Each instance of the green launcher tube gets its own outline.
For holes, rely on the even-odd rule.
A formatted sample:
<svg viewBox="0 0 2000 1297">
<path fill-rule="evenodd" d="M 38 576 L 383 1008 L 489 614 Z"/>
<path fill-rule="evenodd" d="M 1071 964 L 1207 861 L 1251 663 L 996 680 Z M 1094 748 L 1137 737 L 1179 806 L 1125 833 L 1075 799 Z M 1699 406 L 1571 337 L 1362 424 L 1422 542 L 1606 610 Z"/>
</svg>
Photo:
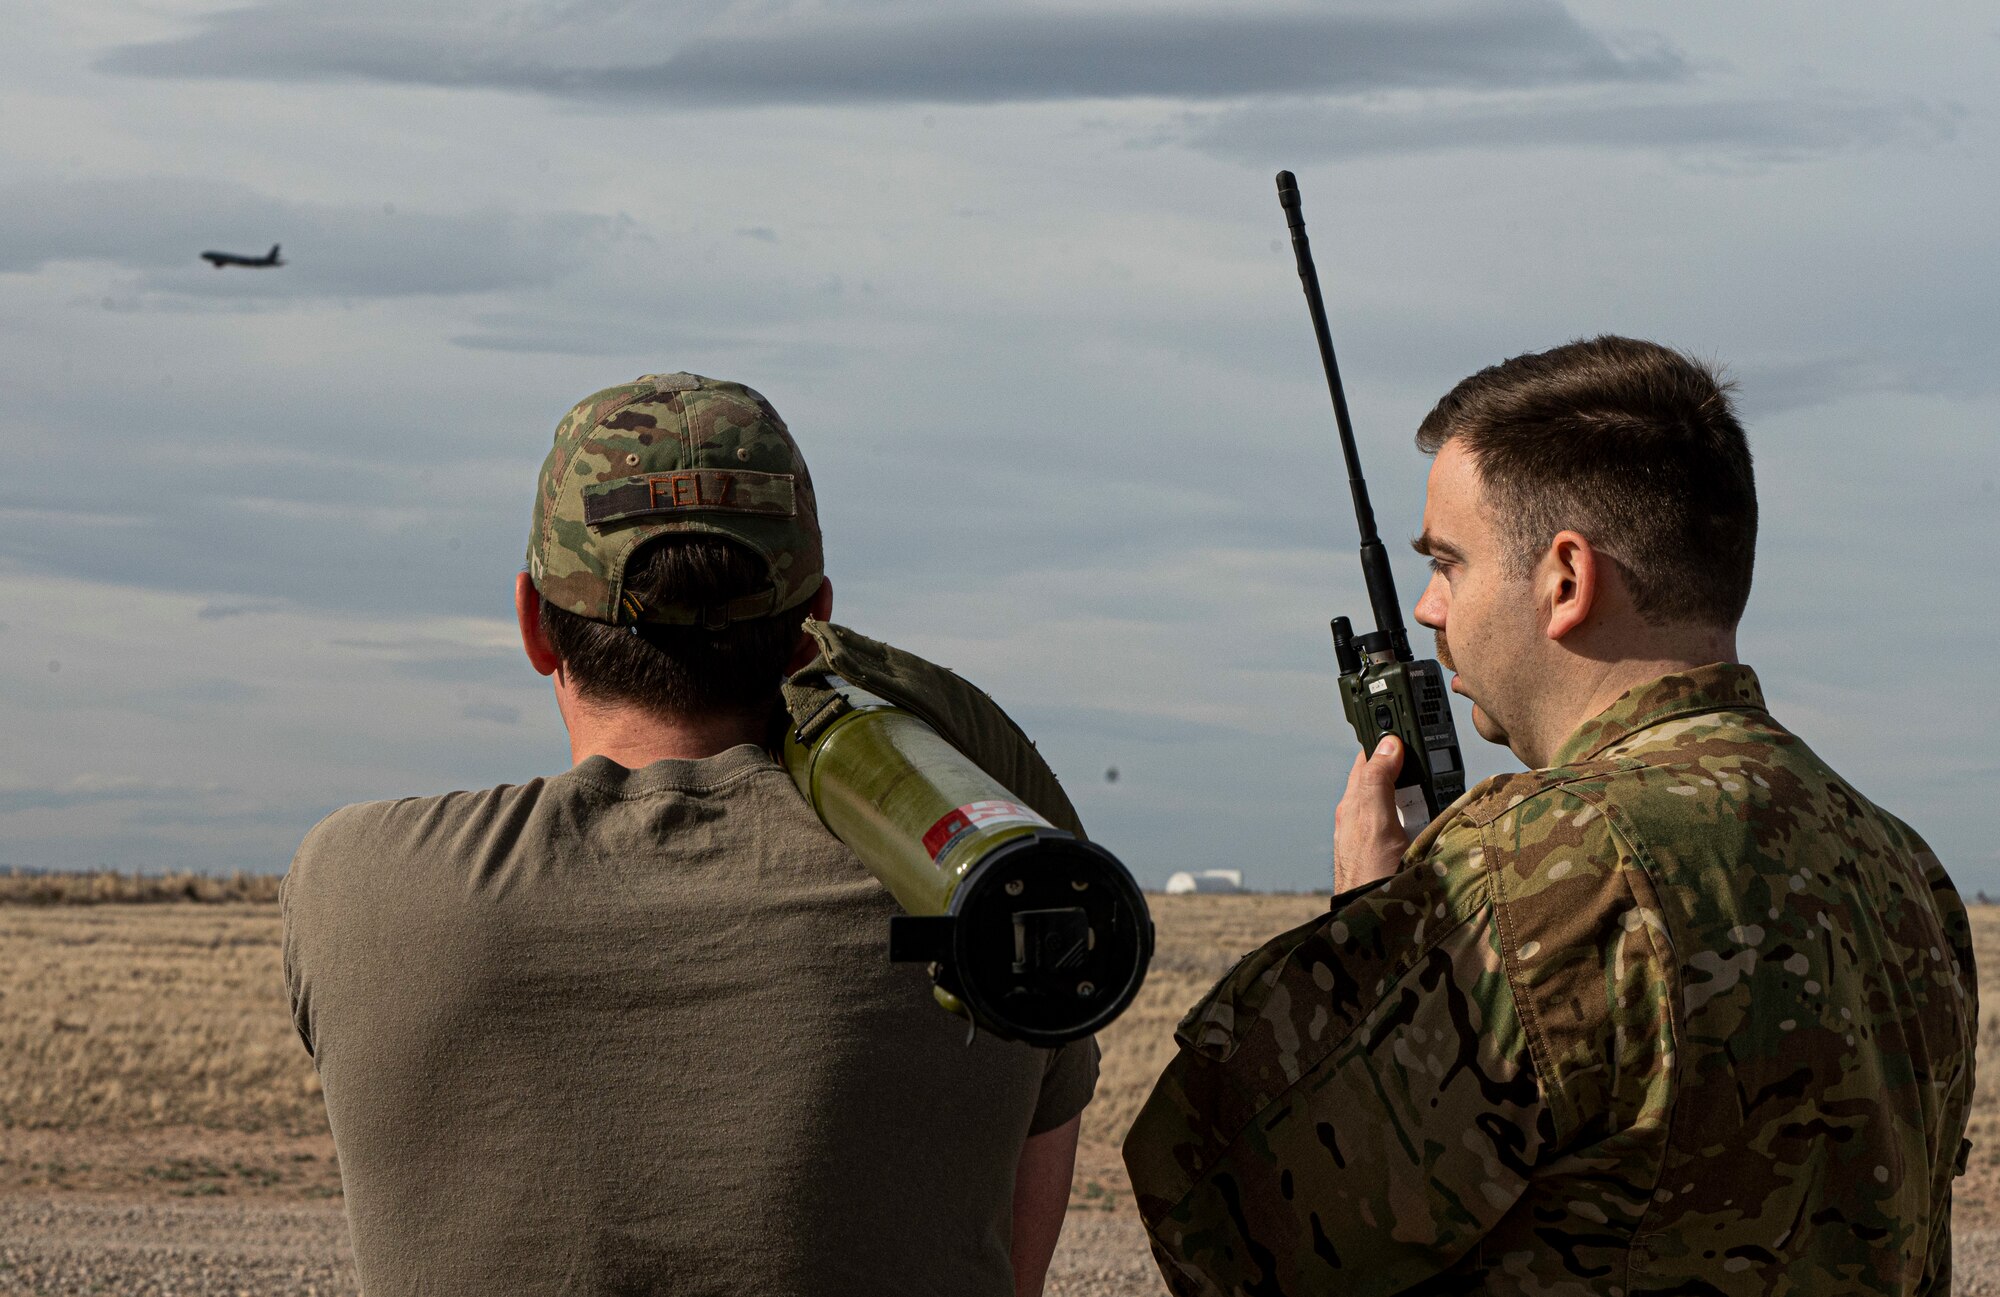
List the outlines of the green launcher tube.
<svg viewBox="0 0 2000 1297">
<path fill-rule="evenodd" d="M 1152 923 L 1142 894 L 1122 864 L 1102 847 L 1055 828 L 914 714 L 845 682 L 829 680 L 847 703 L 843 714 L 805 741 L 788 732 L 783 755 L 789 773 L 821 820 L 893 895 L 905 913 L 891 920 L 890 958 L 931 964 L 938 1002 L 997 1036 L 1041 1046 L 1057 1045 L 1099 1031 L 1127 1007 L 1141 986 L 1153 946 Z"/>
</svg>

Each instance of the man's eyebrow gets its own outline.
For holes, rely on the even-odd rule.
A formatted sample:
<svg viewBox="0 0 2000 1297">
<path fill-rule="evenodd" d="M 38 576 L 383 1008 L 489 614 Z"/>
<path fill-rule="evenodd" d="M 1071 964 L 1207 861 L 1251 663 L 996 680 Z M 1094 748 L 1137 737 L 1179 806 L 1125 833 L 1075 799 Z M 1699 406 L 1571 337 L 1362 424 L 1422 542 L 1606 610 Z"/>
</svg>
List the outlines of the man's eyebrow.
<svg viewBox="0 0 2000 1297">
<path fill-rule="evenodd" d="M 1463 553 L 1455 546 L 1426 531 L 1411 541 L 1412 548 L 1418 553 L 1426 556 L 1456 559 L 1463 558 Z"/>
</svg>

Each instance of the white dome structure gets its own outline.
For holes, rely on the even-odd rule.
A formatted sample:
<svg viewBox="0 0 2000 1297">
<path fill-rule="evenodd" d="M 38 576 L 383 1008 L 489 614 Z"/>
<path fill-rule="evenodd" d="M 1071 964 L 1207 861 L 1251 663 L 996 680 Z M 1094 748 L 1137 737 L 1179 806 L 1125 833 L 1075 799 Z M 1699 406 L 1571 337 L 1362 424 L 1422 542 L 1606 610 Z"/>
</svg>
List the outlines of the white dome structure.
<svg viewBox="0 0 2000 1297">
<path fill-rule="evenodd" d="M 1166 894 L 1209 893 L 1217 894 L 1240 893 L 1244 891 L 1242 871 L 1237 869 L 1216 869 L 1196 872 L 1182 871 L 1170 876 L 1165 885 Z"/>
</svg>

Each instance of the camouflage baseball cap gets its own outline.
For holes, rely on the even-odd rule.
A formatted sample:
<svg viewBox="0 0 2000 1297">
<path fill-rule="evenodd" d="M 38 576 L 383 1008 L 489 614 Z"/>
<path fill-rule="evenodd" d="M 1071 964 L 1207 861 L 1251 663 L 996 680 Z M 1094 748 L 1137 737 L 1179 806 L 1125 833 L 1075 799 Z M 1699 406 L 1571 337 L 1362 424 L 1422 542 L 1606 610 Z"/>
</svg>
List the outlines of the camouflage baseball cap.
<svg viewBox="0 0 2000 1297">
<path fill-rule="evenodd" d="M 574 406 L 559 424 L 539 482 L 527 563 L 533 584 L 549 603 L 590 619 L 613 624 L 703 624 L 712 628 L 785 610 L 808 598 L 823 581 L 821 537 L 808 469 L 782 419 L 764 397 L 744 385 L 683 373 L 650 375 L 597 392 Z M 626 565 L 637 549 L 660 536 L 705 533 L 736 541 L 766 559 L 772 579 L 769 588 L 721 607 L 647 606 L 622 588 Z"/>
</svg>

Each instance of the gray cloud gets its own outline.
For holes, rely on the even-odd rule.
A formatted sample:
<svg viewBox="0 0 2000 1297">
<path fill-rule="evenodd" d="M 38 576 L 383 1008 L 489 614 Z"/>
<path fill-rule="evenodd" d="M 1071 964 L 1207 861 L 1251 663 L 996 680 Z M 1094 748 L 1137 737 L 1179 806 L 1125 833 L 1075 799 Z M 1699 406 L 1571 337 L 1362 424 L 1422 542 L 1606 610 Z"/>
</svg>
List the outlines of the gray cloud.
<svg viewBox="0 0 2000 1297">
<path fill-rule="evenodd" d="M 100 61 L 104 70 L 140 75 L 275 80 L 342 79 L 509 90 L 582 100 L 655 102 L 696 108 L 893 102 L 986 103 L 1163 96 L 1206 99 L 1423 87 L 1492 87 L 1668 79 L 1684 74 L 1684 60 L 1671 50 L 1620 53 L 1551 0 L 1409 4 L 1390 10 L 1305 8 L 1128 10 L 1114 13 L 1059 12 L 1027 7 L 874 6 L 839 21 L 780 14 L 760 29 L 703 32 L 657 63 L 604 52 L 657 46 L 578 41 L 604 14 L 495 36 L 487 23 L 405 25 L 349 13 L 334 16 L 306 0 L 281 0 L 210 16 L 187 38 L 119 48 Z M 660 18 L 659 31 L 686 30 L 684 6 L 636 6 Z M 545 47 L 553 35 L 582 58 L 554 58 Z M 629 6 L 613 12 L 620 28 L 639 15 Z"/>
<path fill-rule="evenodd" d="M 151 698 L 165 703 L 186 702 L 204 708 L 238 706 L 259 701 L 269 696 L 270 691 L 262 687 L 226 677 L 210 677 L 193 681 L 181 686 L 149 691 Z"/>
<path fill-rule="evenodd" d="M 301 824 L 310 824 L 313 817 L 293 806 L 261 806 L 249 809 L 212 811 L 186 808 L 157 807 L 139 810 L 125 817 L 122 823 L 129 828 L 154 829 L 171 827 L 205 829 L 273 828 L 295 832 Z"/>
<path fill-rule="evenodd" d="M 479 331 L 452 335 L 451 344 L 467 349 L 512 353 L 599 357 L 645 357 L 683 353 L 693 345 L 728 348 L 738 344 L 735 340 L 674 319 L 633 312 L 614 302 L 605 310 L 589 313 L 566 308 L 539 312 L 518 311 L 486 313 L 473 318 Z"/>
<path fill-rule="evenodd" d="M 1305 178 L 1378 513 L 1394 542 L 1415 529 L 1423 477 L 1408 431 L 1450 381 L 1498 358 L 1604 328 L 1659 337 L 1741 365 L 1768 520 L 1746 649 L 1815 746 L 1989 887 L 2000 874 L 1976 811 L 2000 724 L 1977 688 L 1880 709 L 1879 666 L 1915 643 L 1978 680 L 1994 655 L 1957 568 L 1995 548 L 1991 289 L 1991 135 L 1933 105 L 1958 96 L 1984 114 L 1994 94 L 1950 48 L 1948 16 L 1856 14 L 1799 33 L 1699 8 L 1649 11 L 1689 56 L 1620 53 L 1610 3 L 1460 8 L 1485 28 L 1379 0 L 1304 0 L 1275 19 L 1185 0 L 1118 0 L 1087 20 L 890 0 L 807 0 L 846 28 L 777 0 L 730 4 L 730 18 L 616 0 L 354 0 L 267 4 L 162 30 L 243 37 L 243 63 L 183 74 L 268 80 L 174 84 L 90 73 L 88 41 L 129 14 L 85 0 L 82 21 L 24 33 L 8 86 L 23 168 L 1 181 L 0 264 L 11 267 L 0 323 L 0 434 L 22 461 L 66 464 L 0 486 L 4 725 L 19 756 L 0 783 L 30 808 L 5 819 L 10 859 L 130 867 L 280 867 L 312 820 L 338 802 L 516 780 L 568 764 L 553 704 L 507 632 L 534 471 L 569 400 L 639 371 L 682 368 L 749 378 L 793 418 L 820 480 L 840 619 L 959 667 L 1024 716 L 1097 832 L 1150 881 L 1172 868 L 1248 862 L 1258 883 L 1324 881 L 1328 814 L 1346 765 L 1324 619 L 1363 608 L 1320 376 L 1268 180 L 1239 168 L 1261 147 L 1253 101 L 1297 107 L 1314 139 L 1344 128 L 1367 165 Z M 698 113 L 702 104 L 904 102 L 935 94 L 1027 104 L 992 111 Z M 106 769 L 244 790 L 177 801 L 61 781 Z M 553 205 L 633 212 L 645 235 L 550 229 L 529 215 Z M 277 273 L 216 272 L 192 259 L 205 246 L 258 252 L 279 240 L 294 264 Z M 462 239 L 488 296 L 444 296 L 424 281 Z M 173 166 L 242 182 L 175 194 L 131 172 Z M 1116 147 L 1151 121 L 1178 128 L 1160 151 Z M 1039 108 L 1034 101 L 1083 93 L 1173 97 Z M 1180 145 L 1229 124 L 1247 133 L 1207 154 Z M 1406 604 L 1422 574 L 1406 550 L 1395 559 Z M 402 296 L 366 302 L 372 268 Z M 545 93 L 433 93 L 429 83 Z M 1035 39 L 1069 42 L 1037 68 Z M 499 219 L 447 217 L 490 200 Z M 1816 159 L 1776 174 L 1764 158 Z"/>
<path fill-rule="evenodd" d="M 34 810 L 61 810 L 115 803 L 187 803 L 200 801 L 223 790 L 212 787 L 198 787 L 130 778 L 83 775 L 60 783 L 22 784 L 0 787 L 0 814 Z"/>
<path fill-rule="evenodd" d="M 474 482 L 451 499 L 425 501 L 422 468 L 407 474 L 407 490 L 395 487 L 392 473 L 355 469 L 352 482 L 322 499 L 276 500 L 255 497 L 263 481 L 226 481 L 197 463 L 176 468 L 163 462 L 154 478 L 135 472 L 115 489 L 131 493 L 136 525 L 113 532 L 52 529 L 46 522 L 0 509 L 0 549 L 14 566 L 93 580 L 197 593 L 207 607 L 277 602 L 289 611 L 303 607 L 484 612 L 508 605 L 512 574 L 522 562 L 528 501 L 545 432 L 522 430 L 516 453 L 504 461 L 503 487 L 488 489 L 484 461 L 459 464 L 458 476 Z M 398 673 L 467 681 L 487 680 L 493 673 L 477 647 L 439 645 L 436 652 L 381 654 Z M 188 622 L 242 628 L 271 620 L 273 615 L 200 619 L 197 607 Z M 439 451 L 426 445 L 412 455 L 413 462 L 426 465 Z M 147 455 L 126 453 L 127 466 L 156 463 Z M 372 489 L 384 503 L 369 505 L 354 498 Z M 149 488 L 160 497 L 149 502 L 140 498 Z"/>
<path fill-rule="evenodd" d="M 1111 742 L 1143 744 L 1201 744 L 1240 734 L 1223 725 L 1164 715 L 1149 715 L 1086 707 L 1047 707 L 1028 702 L 1010 709 L 1026 729 L 1039 736 L 1075 732 Z"/>
<path fill-rule="evenodd" d="M 497 209 L 451 214 L 385 211 L 385 205 L 294 203 L 230 183 L 180 175 L 70 180 L 33 179 L 0 188 L 0 208 L 9 213 L 0 230 L 0 273 L 36 271 L 54 261 L 96 260 L 143 272 L 139 290 L 176 297 L 228 301 L 325 296 L 393 296 L 474 293 L 545 286 L 582 265 L 596 249 L 631 233 L 630 220 L 571 211 L 531 215 Z M 258 254 L 281 242 L 288 265 L 274 270 L 213 269 L 197 259 L 208 248 Z"/>
<path fill-rule="evenodd" d="M 511 645 L 474 645 L 439 638 L 413 637 L 396 641 L 340 638 L 329 641 L 332 646 L 354 651 L 385 662 L 389 670 L 404 678 L 441 683 L 469 684 L 517 681 L 523 670 L 518 647 Z M 497 710 L 514 714 L 503 719 L 491 705 L 477 704 L 462 709 L 466 718 L 512 722 L 519 714 L 511 707 L 500 706 Z"/>
<path fill-rule="evenodd" d="M 688 321 L 671 312 L 633 310 L 630 303 L 614 299 L 589 312 L 559 307 L 542 312 L 494 312 L 474 317 L 479 331 L 451 335 L 451 345 L 469 350 L 529 355 L 622 359 L 641 368 L 657 367 L 660 357 L 675 356 L 678 364 L 739 372 L 815 373 L 854 359 L 856 347 L 795 336 L 824 325 L 821 318 L 839 303 L 826 293 L 798 294 L 781 288 L 771 293 L 772 308 L 789 307 L 786 320 L 774 320 L 775 308 L 749 312 L 736 303 L 697 311 L 699 322 Z M 658 300 L 668 300 L 673 290 L 665 290 Z"/>
<path fill-rule="evenodd" d="M 487 502 L 477 516 L 460 516 L 442 511 L 416 512 L 408 522 L 390 526 L 370 526 L 365 509 L 342 506 L 301 510 L 296 516 L 245 509 L 243 499 L 219 491 L 151 510 L 127 535 L 129 546 L 97 536 L 87 542 L 0 514 L 0 548 L 23 568 L 66 572 L 81 579 L 203 593 L 223 589 L 236 599 L 282 599 L 290 606 L 420 609 L 445 605 L 471 613 L 504 602 L 507 573 L 521 561 L 525 490 L 532 486 L 532 461 L 518 472 L 523 487 Z M 469 652 L 463 659 L 397 659 L 396 670 L 471 680 L 486 679 L 486 672 Z M 454 550 L 445 538 L 465 537 Z"/>
<path fill-rule="evenodd" d="M 270 614 L 282 611 L 284 606 L 274 601 L 254 601 L 250 602 L 210 602 L 198 609 L 195 615 L 199 620 L 208 621 L 223 620 L 244 616 Z"/>
<path fill-rule="evenodd" d="M 1216 157 L 1246 161 L 1273 158 L 1308 161 L 1373 154 L 1544 147 L 1657 150 L 1677 153 L 1718 154 L 1752 163 L 1783 162 L 1853 149 L 1892 146 L 1922 147 L 1953 139 L 1965 112 L 1961 107 L 1908 97 L 1889 100 L 1817 95 L 1797 98 L 1725 98 L 1637 101 L 1601 97 L 1379 108 L 1322 102 L 1258 104 L 1218 113 L 1188 115 L 1179 127 L 1160 132 L 1154 142 L 1185 144 Z"/>
<path fill-rule="evenodd" d="M 1970 399 L 2000 390 L 2000 373 L 1989 346 L 1980 349 L 1983 354 L 1941 359 L 1935 356 L 1921 361 L 1877 355 L 1854 354 L 1794 362 L 1777 362 L 1746 368 L 1738 380 L 1737 401 L 1746 418 L 1757 419 L 1832 404 L 1862 393 L 1892 393 Z"/>
</svg>

